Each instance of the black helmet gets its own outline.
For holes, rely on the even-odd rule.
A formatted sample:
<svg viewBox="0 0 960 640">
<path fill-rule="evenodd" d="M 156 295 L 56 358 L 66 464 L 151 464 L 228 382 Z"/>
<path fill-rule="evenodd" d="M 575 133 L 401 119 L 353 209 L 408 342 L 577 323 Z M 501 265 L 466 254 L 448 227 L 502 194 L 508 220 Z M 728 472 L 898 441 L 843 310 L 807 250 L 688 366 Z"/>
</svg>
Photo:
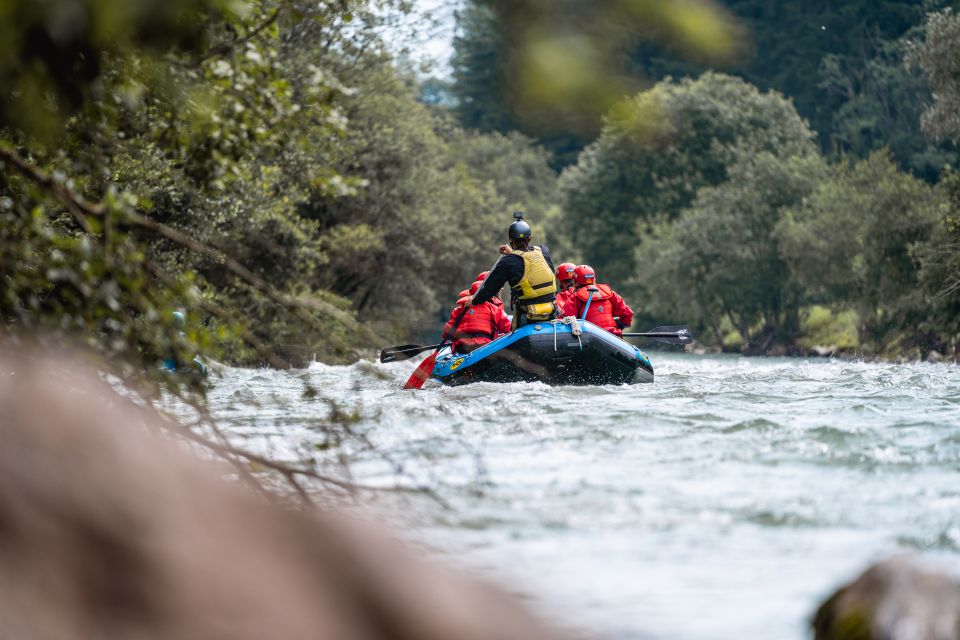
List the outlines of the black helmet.
<svg viewBox="0 0 960 640">
<path fill-rule="evenodd" d="M 516 221 L 510 225 L 508 232 L 509 240 L 527 240 L 531 238 L 531 229 L 528 223 L 524 220 L 523 220 L 521 212 L 515 212 L 514 215 Z"/>
</svg>

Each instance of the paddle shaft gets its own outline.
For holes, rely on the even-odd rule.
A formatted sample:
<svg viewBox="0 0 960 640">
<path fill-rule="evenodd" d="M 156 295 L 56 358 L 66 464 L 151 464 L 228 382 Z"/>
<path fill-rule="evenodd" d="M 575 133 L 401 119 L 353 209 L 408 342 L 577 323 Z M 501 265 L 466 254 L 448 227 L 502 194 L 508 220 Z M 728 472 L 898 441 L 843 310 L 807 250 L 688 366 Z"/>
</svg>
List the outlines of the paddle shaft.
<svg viewBox="0 0 960 640">
<path fill-rule="evenodd" d="M 401 345 L 397 347 L 392 347 L 382 350 L 380 357 L 380 363 L 387 363 L 405 360 L 413 357 L 426 350 L 439 348 L 442 344 L 435 344 L 433 345 Z"/>
<path fill-rule="evenodd" d="M 438 354 L 448 342 L 452 341 L 455 333 L 459 325 L 469 308 L 469 306 L 465 304 L 453 323 L 449 336 L 445 331 L 442 337 L 441 342 L 431 356 L 424 360 L 411 375 L 404 386 L 404 389 L 420 389 L 425 382 L 430 376 Z"/>
<path fill-rule="evenodd" d="M 636 333 L 623 333 L 621 337 L 626 338 L 634 337 L 637 338 L 646 338 L 669 344 L 680 345 L 688 344 L 694 342 L 694 337 L 687 326 L 659 326 L 648 332 Z"/>
</svg>

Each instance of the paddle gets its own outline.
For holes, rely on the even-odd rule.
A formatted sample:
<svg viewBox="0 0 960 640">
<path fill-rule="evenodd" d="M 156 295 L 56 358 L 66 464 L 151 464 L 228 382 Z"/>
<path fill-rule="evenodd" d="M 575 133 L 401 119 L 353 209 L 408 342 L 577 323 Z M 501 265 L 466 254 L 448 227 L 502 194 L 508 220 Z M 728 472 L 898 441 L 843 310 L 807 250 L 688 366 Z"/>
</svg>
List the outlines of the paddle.
<svg viewBox="0 0 960 640">
<path fill-rule="evenodd" d="M 439 352 L 447 343 L 453 339 L 451 335 L 443 333 L 441 342 L 434 353 L 423 361 L 411 375 L 404 386 L 403 389 L 420 389 L 431 374 L 435 364 L 436 358 Z M 468 311 L 469 306 L 464 305 L 462 310 L 456 318 L 454 322 L 450 333 L 454 334 L 461 321 Z"/>
<path fill-rule="evenodd" d="M 406 360 L 413 357 L 426 350 L 439 348 L 441 344 L 427 345 L 423 345 L 408 344 L 386 348 L 381 351 L 380 358 L 380 363 L 388 363 Z"/>
<path fill-rule="evenodd" d="M 660 326 L 648 332 L 640 333 L 623 333 L 623 338 L 632 337 L 642 337 L 651 339 L 661 343 L 677 345 L 684 345 L 694 342 L 694 337 L 687 326 Z"/>
</svg>

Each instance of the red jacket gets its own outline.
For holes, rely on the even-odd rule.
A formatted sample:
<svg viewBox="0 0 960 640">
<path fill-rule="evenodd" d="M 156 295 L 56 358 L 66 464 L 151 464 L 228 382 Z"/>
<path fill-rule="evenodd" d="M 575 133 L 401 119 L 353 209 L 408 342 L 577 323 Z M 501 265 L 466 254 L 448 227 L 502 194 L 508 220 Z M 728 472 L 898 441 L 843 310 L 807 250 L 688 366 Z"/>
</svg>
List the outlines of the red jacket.
<svg viewBox="0 0 960 640">
<path fill-rule="evenodd" d="M 632 324 L 633 312 L 623 299 L 606 284 L 597 284 L 587 315 L 586 320 L 618 336 L 623 336 L 621 327 L 627 327 Z M 590 294 L 589 287 L 581 287 L 576 290 L 575 295 L 567 297 L 563 311 L 563 316 L 572 315 L 580 319 Z"/>
<path fill-rule="evenodd" d="M 576 291 L 573 287 L 569 289 L 564 290 L 557 293 L 555 298 L 557 306 L 560 310 L 563 316 L 569 315 L 566 312 L 568 303 L 571 302 L 576 295 Z"/>
<path fill-rule="evenodd" d="M 459 353 L 468 353 L 492 341 L 500 335 L 511 332 L 511 322 L 502 309 L 491 302 L 486 302 L 479 305 L 471 306 L 453 333 L 453 326 L 461 312 L 463 307 L 459 304 L 454 308 L 448 321 L 443 327 L 444 335 L 454 337 L 453 350 Z"/>
</svg>

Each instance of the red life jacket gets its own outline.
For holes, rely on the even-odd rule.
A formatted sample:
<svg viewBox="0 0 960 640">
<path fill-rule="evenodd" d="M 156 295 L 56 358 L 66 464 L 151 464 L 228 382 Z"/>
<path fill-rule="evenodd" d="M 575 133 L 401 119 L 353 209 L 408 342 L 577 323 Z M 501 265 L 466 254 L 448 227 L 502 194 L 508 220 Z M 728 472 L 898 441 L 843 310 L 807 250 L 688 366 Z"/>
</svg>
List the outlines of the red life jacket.
<svg viewBox="0 0 960 640">
<path fill-rule="evenodd" d="M 622 330 L 616 325 L 612 300 L 612 290 L 607 284 L 594 285 L 597 290 L 593 292 L 593 296 L 585 319 L 597 326 L 617 335 L 622 335 Z M 577 317 L 580 318 L 591 294 L 590 287 L 583 286 L 576 291 L 577 302 Z"/>
<path fill-rule="evenodd" d="M 496 337 L 495 311 L 496 307 L 487 303 L 477 306 L 472 306 L 464 316 L 459 325 L 456 332 L 458 336 L 463 335 L 469 335 L 472 337 L 486 336 L 492 339 Z"/>
<path fill-rule="evenodd" d="M 468 353 L 496 339 L 498 332 L 498 316 L 502 315 L 503 311 L 491 303 L 487 302 L 477 306 L 472 306 L 463 317 L 453 335 L 455 339 L 452 346 L 455 352 Z M 462 307 L 458 306 L 452 313 L 448 326 L 452 323 Z"/>
</svg>

